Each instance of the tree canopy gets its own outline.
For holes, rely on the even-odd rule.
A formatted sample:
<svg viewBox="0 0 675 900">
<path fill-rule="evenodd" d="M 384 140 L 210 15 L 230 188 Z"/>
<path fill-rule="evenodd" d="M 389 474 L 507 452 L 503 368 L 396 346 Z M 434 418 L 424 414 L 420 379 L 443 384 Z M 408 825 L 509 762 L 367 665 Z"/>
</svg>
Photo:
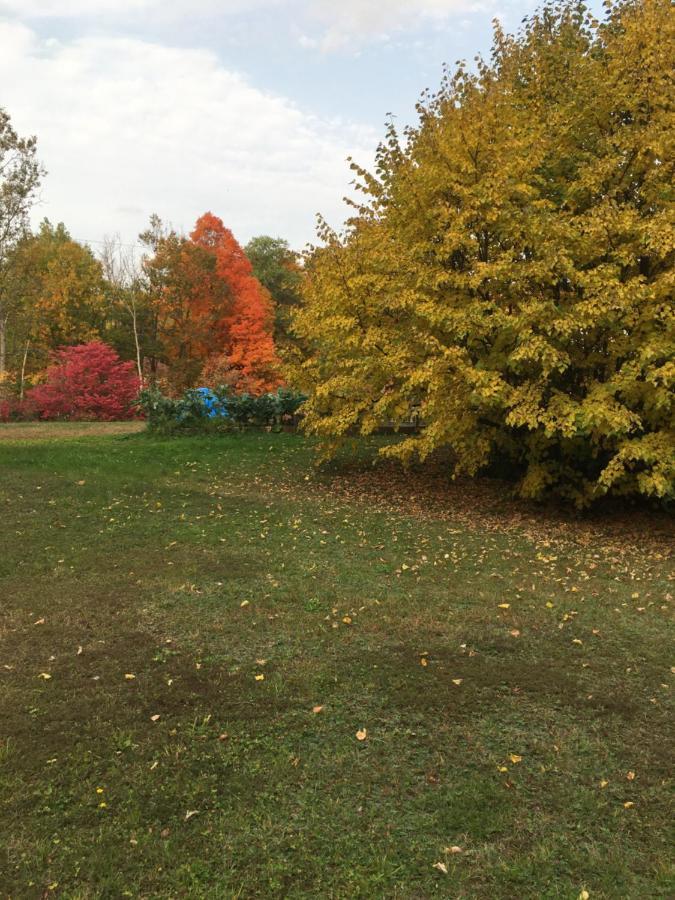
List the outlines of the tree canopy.
<svg viewBox="0 0 675 900">
<path fill-rule="evenodd" d="M 669 0 L 641 0 L 610 5 L 604 22 L 597 22 L 580 3 L 552 3 L 525 21 L 518 35 L 508 35 L 496 24 L 491 59 L 447 73 L 438 92 L 420 99 L 418 124 L 400 136 L 390 124 L 371 173 L 353 165 L 363 199 L 342 235 L 321 225 L 323 244 L 308 259 L 303 308 L 295 315 L 294 329 L 312 349 L 292 377 L 311 397 L 305 407 L 308 430 L 324 437 L 328 451 L 350 432 L 370 433 L 385 419 L 401 424 L 416 408 L 426 428 L 382 451 L 406 459 L 450 447 L 455 473 L 476 473 L 499 461 L 520 474 L 520 493 L 531 498 L 554 492 L 582 505 L 609 491 L 661 496 L 673 494 L 675 480 L 674 415 L 673 204 L 673 61 L 675 15 Z"/>
</svg>

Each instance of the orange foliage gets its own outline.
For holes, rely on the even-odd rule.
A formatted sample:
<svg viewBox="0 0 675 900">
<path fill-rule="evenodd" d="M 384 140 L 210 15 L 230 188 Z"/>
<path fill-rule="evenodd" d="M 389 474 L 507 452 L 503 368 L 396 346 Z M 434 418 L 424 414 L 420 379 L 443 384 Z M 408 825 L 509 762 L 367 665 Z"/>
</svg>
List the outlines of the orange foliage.
<svg viewBox="0 0 675 900">
<path fill-rule="evenodd" d="M 221 383 L 230 383 L 234 389 L 258 393 L 274 389 L 281 383 L 278 373 L 278 363 L 273 337 L 274 311 L 270 295 L 254 276 L 251 264 L 230 230 L 225 227 L 221 219 L 209 212 L 199 218 L 190 237 L 193 243 L 215 259 L 215 274 L 227 286 L 230 302 L 220 308 L 214 327 L 220 346 L 220 352 L 210 355 L 203 372 L 204 377 L 212 382 L 219 376 Z"/>
</svg>

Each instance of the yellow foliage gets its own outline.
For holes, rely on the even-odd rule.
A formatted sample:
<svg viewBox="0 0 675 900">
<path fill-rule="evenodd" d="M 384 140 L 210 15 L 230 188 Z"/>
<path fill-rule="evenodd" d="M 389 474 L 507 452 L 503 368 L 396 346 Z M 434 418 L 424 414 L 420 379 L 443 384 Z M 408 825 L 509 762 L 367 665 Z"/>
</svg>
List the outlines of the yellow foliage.
<svg viewBox="0 0 675 900">
<path fill-rule="evenodd" d="M 303 304 L 294 317 L 294 329 L 308 353 L 293 366 L 292 380 L 311 397 L 305 405 L 307 430 L 324 438 L 328 452 L 349 432 L 370 433 L 386 420 L 401 423 L 417 410 L 426 427 L 382 452 L 409 459 L 448 445 L 454 453 L 455 472 L 475 473 L 499 459 L 521 474 L 520 493 L 536 498 L 553 491 L 582 505 L 609 491 L 664 496 L 674 491 L 674 330 L 673 97 L 670 76 L 675 50 L 675 13 L 669 0 L 642 0 L 612 4 L 601 24 L 575 4 L 559 3 L 530 18 L 516 37 L 495 28 L 492 58 L 472 73 L 462 65 L 419 103 L 419 124 L 401 139 L 391 125 L 377 153 L 375 175 L 354 166 L 364 198 L 341 236 L 321 223 L 322 245 L 308 257 Z"/>
</svg>

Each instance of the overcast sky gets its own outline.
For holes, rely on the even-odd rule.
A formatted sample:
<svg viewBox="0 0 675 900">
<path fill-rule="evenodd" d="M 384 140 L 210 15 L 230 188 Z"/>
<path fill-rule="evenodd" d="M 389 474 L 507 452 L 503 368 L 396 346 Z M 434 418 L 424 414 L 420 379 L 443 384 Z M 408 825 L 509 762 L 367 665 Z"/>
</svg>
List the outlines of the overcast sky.
<svg viewBox="0 0 675 900">
<path fill-rule="evenodd" d="M 257 233 L 286 237 L 296 249 L 313 240 L 317 211 L 338 226 L 346 214 L 341 198 L 349 189 L 348 155 L 368 165 L 389 112 L 402 124 L 414 120 L 414 104 L 422 88 L 438 86 L 442 65 L 489 50 L 492 16 L 498 16 L 511 30 L 537 5 L 532 0 L 181 0 L 0 0 L 0 99 L 21 134 L 37 134 L 40 156 L 48 171 L 36 217 L 65 222 L 74 237 L 94 243 L 115 231 L 131 243 L 153 211 L 185 232 L 206 209 L 222 217 L 242 243 Z"/>
</svg>

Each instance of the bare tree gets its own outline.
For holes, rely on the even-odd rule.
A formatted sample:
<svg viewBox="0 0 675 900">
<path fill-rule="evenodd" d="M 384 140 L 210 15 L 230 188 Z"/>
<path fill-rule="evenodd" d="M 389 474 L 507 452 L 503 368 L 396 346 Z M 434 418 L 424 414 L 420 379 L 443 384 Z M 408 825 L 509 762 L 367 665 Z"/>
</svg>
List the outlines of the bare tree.
<svg viewBox="0 0 675 900">
<path fill-rule="evenodd" d="M 105 277 L 108 283 L 112 302 L 130 320 L 134 341 L 137 369 L 141 387 L 144 383 L 142 357 L 139 330 L 139 301 L 142 294 L 141 271 L 140 264 L 136 256 L 133 245 L 122 244 L 121 237 L 117 235 L 105 237 L 100 256 Z"/>
<path fill-rule="evenodd" d="M 0 107 L 0 378 L 4 374 L 6 367 L 6 351 L 7 329 L 10 313 L 9 302 L 4 290 L 6 279 L 8 253 L 17 240 L 26 230 L 28 223 L 28 213 L 35 200 L 41 179 L 45 173 L 36 156 L 37 146 L 36 137 L 20 138 L 11 125 L 10 115 Z"/>
</svg>

